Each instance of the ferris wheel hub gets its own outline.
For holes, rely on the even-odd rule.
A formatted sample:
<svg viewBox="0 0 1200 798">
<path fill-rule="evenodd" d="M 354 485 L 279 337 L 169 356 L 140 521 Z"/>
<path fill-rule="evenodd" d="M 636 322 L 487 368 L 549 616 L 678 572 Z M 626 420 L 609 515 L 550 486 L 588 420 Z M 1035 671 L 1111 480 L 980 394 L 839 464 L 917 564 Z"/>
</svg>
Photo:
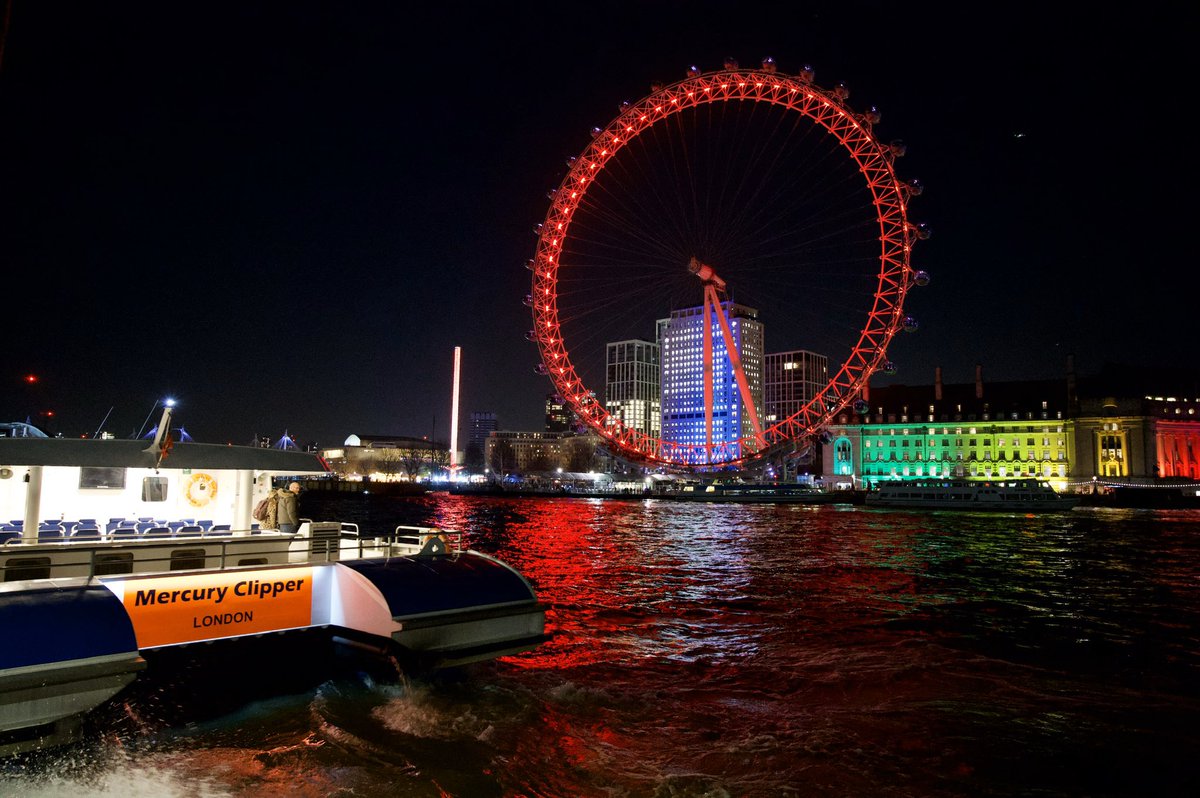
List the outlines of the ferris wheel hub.
<svg viewBox="0 0 1200 798">
<path fill-rule="evenodd" d="M 725 281 L 716 274 L 712 267 L 699 261 L 696 257 L 692 257 L 689 261 L 687 268 L 689 272 L 698 276 L 705 285 L 712 285 L 718 290 L 724 291 L 726 287 Z"/>
</svg>

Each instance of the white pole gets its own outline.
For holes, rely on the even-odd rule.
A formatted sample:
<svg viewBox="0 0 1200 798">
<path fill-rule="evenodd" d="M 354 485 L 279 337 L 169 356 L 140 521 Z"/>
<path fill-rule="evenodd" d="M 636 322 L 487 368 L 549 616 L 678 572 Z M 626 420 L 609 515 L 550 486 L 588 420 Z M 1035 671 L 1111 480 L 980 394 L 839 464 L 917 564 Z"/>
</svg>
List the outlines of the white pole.
<svg viewBox="0 0 1200 798">
<path fill-rule="evenodd" d="M 36 543 L 39 536 L 40 513 L 43 473 L 43 467 L 36 465 L 30 467 L 26 479 L 26 491 L 25 510 L 22 537 L 24 543 Z"/>
<path fill-rule="evenodd" d="M 248 534 L 253 522 L 251 514 L 255 501 L 254 485 L 256 480 L 255 472 L 250 469 L 242 469 L 235 472 L 235 492 L 233 500 L 233 509 L 232 528 L 240 531 L 244 534 Z M 258 478 L 266 481 L 267 489 L 261 492 L 264 497 L 270 490 L 270 475 L 264 473 Z"/>
<path fill-rule="evenodd" d="M 457 468 L 457 448 L 458 426 L 459 395 L 461 353 L 461 347 L 455 346 L 454 354 L 452 400 L 450 447 L 450 473 L 452 478 Z"/>
</svg>

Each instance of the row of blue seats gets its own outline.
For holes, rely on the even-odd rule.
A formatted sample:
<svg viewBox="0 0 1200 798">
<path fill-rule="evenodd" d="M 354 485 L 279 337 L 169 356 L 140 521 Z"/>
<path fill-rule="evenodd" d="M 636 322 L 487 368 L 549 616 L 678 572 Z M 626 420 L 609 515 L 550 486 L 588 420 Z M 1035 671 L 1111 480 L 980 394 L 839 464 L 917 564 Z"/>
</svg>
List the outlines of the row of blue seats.
<svg viewBox="0 0 1200 798">
<path fill-rule="evenodd" d="M 121 526 L 103 534 L 97 527 L 77 527 L 68 534 L 61 529 L 39 530 L 38 543 L 70 540 L 75 541 L 128 540 L 155 539 L 198 536 L 209 537 L 232 536 L 230 524 L 216 524 L 205 530 L 197 525 L 186 525 L 175 530 L 169 527 L 155 526 L 145 530 L 130 526 Z M 6 524 L 0 526 L 0 544 L 22 539 L 22 531 Z M 254 523 L 252 531 L 256 533 L 260 530 L 260 525 Z"/>
<path fill-rule="evenodd" d="M 106 532 L 111 532 L 119 527 L 132 526 L 144 531 L 154 527 L 168 527 L 175 531 L 184 526 L 198 526 L 203 530 L 208 530 L 213 524 L 212 519 L 202 519 L 198 520 L 189 518 L 171 521 L 149 517 L 133 518 L 113 517 L 103 527 Z M 38 531 L 52 531 L 58 528 L 68 535 L 78 528 L 101 528 L 97 519 L 85 518 L 77 520 L 63 520 L 51 519 L 40 522 Z M 7 530 L 13 528 L 20 530 L 24 527 L 22 519 L 15 519 L 6 524 L 0 525 L 0 529 Z"/>
</svg>

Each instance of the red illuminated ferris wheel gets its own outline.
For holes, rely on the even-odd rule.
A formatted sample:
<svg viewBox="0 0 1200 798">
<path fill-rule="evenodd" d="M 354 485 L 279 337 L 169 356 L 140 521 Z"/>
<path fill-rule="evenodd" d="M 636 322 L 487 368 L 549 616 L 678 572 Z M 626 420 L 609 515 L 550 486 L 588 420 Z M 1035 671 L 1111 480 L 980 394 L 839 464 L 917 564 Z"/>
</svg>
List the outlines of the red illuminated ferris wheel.
<svg viewBox="0 0 1200 798">
<path fill-rule="evenodd" d="M 910 267 L 911 246 L 929 235 L 925 226 L 908 221 L 908 202 L 922 190 L 919 181 L 899 179 L 893 168 L 905 145 L 876 138 L 879 111 L 856 112 L 846 104 L 849 91 L 843 83 L 828 91 L 815 85 L 810 67 L 793 76 L 782 74 L 768 58 L 759 69 L 742 69 L 730 59 L 719 72 L 690 68 L 686 78 L 622 107 L 608 126 L 592 128 L 592 142 L 569 164 L 538 233 L 529 303 L 543 370 L 566 405 L 617 454 L 644 463 L 690 468 L 745 464 L 785 447 L 812 440 L 847 406 L 866 412 L 860 394 L 873 372 L 894 370 L 886 350 L 897 332 L 917 328 L 903 308 L 909 287 L 926 284 L 929 276 Z M 691 437 L 666 431 L 662 404 L 632 412 L 634 402 L 608 395 L 651 380 L 644 363 L 614 363 L 612 346 L 630 342 L 661 343 L 664 329 L 674 329 L 676 354 L 685 342 L 688 349 L 673 360 L 662 354 L 663 379 L 690 369 L 691 381 L 665 382 L 661 401 L 697 430 Z M 809 386 L 803 402 L 772 413 L 753 385 L 762 383 L 764 351 L 823 352 L 824 372 L 805 375 Z M 755 349 L 745 342 L 751 322 L 768 341 Z M 686 390 L 694 398 L 690 406 L 672 405 Z M 703 320 L 684 330 L 683 317 Z M 734 427 L 717 423 L 734 416 Z"/>
</svg>

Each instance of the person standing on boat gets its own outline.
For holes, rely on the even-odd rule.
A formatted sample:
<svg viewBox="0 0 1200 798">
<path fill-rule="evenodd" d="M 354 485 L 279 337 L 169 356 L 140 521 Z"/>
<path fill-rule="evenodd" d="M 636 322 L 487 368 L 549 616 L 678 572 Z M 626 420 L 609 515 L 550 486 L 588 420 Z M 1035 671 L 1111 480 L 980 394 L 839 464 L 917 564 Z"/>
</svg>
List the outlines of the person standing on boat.
<svg viewBox="0 0 1200 798">
<path fill-rule="evenodd" d="M 287 534 L 293 534 L 297 532 L 299 523 L 298 506 L 298 495 L 302 486 L 297 482 L 293 481 L 284 489 L 275 489 L 275 517 L 273 527 Z"/>
</svg>

